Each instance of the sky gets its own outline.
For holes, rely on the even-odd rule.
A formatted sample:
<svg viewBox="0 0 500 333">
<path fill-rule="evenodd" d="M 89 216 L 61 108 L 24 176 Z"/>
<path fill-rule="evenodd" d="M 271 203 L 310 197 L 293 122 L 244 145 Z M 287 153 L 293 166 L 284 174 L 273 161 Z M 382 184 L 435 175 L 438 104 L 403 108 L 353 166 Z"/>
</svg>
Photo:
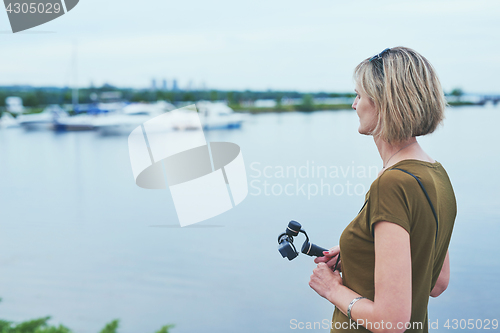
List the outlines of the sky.
<svg viewBox="0 0 500 333">
<path fill-rule="evenodd" d="M 73 10 L 55 20 L 23 32 L 12 34 L 6 11 L 0 11 L 0 85 L 27 84 L 37 86 L 88 86 L 92 83 L 97 86 L 107 83 L 120 87 L 147 88 L 153 79 L 160 81 L 166 78 L 168 87 L 175 78 L 181 87 L 236 90 L 245 90 L 350 91 L 354 89 L 351 72 L 359 62 L 389 47 L 400 46 L 411 47 L 426 57 L 436 69 L 446 92 L 456 87 L 472 93 L 500 93 L 500 0 L 369 1 L 359 0 L 347 1 L 323 0 L 300 1 L 290 0 L 215 1 L 197 0 L 81 0 Z M 77 60 L 73 66 L 74 53 Z"/>
</svg>

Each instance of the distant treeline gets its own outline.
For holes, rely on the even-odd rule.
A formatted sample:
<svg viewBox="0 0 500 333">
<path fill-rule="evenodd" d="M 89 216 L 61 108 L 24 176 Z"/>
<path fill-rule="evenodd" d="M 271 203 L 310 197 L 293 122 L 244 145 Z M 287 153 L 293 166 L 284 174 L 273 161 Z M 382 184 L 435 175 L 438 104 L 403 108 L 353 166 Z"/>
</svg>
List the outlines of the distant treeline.
<svg viewBox="0 0 500 333">
<path fill-rule="evenodd" d="M 78 90 L 78 97 L 79 103 L 90 103 L 103 100 L 102 96 L 109 92 L 119 92 L 120 99 L 132 102 L 151 102 L 159 100 L 165 100 L 174 103 L 190 101 L 207 100 L 211 101 L 220 100 L 225 100 L 231 105 L 238 105 L 244 102 L 249 102 L 261 99 L 270 99 L 275 100 L 279 103 L 281 100 L 289 98 L 294 99 L 301 99 L 307 95 L 313 98 L 318 98 L 347 97 L 351 98 L 355 97 L 355 93 L 338 93 L 330 92 L 305 93 L 294 91 L 252 91 L 248 90 L 242 91 L 211 90 L 175 91 L 168 91 L 145 89 L 117 88 L 109 85 L 105 85 L 99 88 L 82 88 Z M 15 96 L 23 98 L 23 105 L 29 107 L 35 107 L 43 105 L 58 104 L 68 104 L 72 103 L 72 88 L 17 86 L 0 87 L 0 107 L 5 105 L 5 98 L 9 96 Z"/>
<path fill-rule="evenodd" d="M 323 92 L 307 93 L 295 91 L 256 91 L 246 90 L 242 91 L 230 90 L 170 90 L 119 88 L 106 84 L 101 87 L 91 87 L 78 89 L 78 103 L 85 104 L 100 102 L 126 101 L 131 102 L 154 102 L 160 100 L 168 101 L 174 104 L 185 102 L 195 102 L 200 100 L 217 101 L 226 101 L 230 107 L 236 111 L 263 112 L 298 111 L 333 110 L 351 109 L 351 104 L 355 94 L 351 92 Z M 57 104 L 71 104 L 73 100 L 73 92 L 72 88 L 49 87 L 14 86 L 2 86 L 0 90 L 0 112 L 4 109 L 6 97 L 13 96 L 22 97 L 23 105 L 29 109 L 27 112 L 40 112 L 46 105 Z M 453 106 L 468 105 L 482 105 L 485 101 L 469 101 L 461 99 L 464 93 L 460 88 L 456 88 L 445 95 L 454 97 L 448 103 Z M 274 106 L 253 105 L 253 102 L 258 100 L 275 100 Z M 323 102 L 329 98 L 341 98 L 333 102 Z M 498 97 L 493 103 L 498 103 Z"/>
</svg>

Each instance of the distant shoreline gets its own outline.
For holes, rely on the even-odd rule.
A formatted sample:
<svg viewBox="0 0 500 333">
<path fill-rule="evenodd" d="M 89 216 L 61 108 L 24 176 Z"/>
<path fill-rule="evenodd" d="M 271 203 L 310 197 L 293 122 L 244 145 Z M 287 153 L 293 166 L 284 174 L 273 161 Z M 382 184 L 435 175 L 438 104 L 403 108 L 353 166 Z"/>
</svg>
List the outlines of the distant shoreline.
<svg viewBox="0 0 500 333">
<path fill-rule="evenodd" d="M 340 110 L 352 110 L 352 104 L 315 104 L 310 106 L 305 107 L 301 105 L 285 105 L 278 107 L 248 107 L 237 105 L 228 105 L 236 112 L 259 113 L 268 113 L 275 112 L 273 113 L 292 112 L 310 112 L 317 111 Z"/>
<path fill-rule="evenodd" d="M 236 113 L 248 113 L 252 114 L 267 113 L 275 113 L 298 112 L 330 111 L 352 110 L 352 104 L 345 104 L 316 104 L 304 106 L 305 105 L 282 105 L 278 107 L 254 107 L 244 106 L 237 104 L 231 104 L 229 105 Z M 484 104 L 467 101 L 451 101 L 447 104 L 452 107 L 469 106 L 484 106 Z M 44 110 L 45 106 L 39 106 L 35 107 L 27 107 L 24 114 L 40 113 Z M 0 115 L 7 110 L 5 107 L 0 107 Z"/>
<path fill-rule="evenodd" d="M 348 110 L 352 110 L 352 104 L 315 104 L 308 108 L 309 109 L 305 109 L 300 105 L 291 105 L 281 106 L 280 108 L 266 107 L 246 107 L 239 105 L 229 105 L 235 112 L 248 113 L 254 114 L 261 113 L 272 113 L 295 112 L 302 112 L 325 111 L 333 111 Z M 465 101 L 454 101 L 452 102 L 448 102 L 448 105 L 452 107 L 469 106 L 484 106 L 481 104 Z"/>
</svg>

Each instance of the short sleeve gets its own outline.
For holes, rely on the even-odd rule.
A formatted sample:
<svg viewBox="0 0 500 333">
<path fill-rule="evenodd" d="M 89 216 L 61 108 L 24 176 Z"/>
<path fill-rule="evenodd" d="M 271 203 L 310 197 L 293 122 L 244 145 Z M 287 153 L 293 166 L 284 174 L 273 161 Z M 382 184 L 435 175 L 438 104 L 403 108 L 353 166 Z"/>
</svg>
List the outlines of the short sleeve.
<svg viewBox="0 0 500 333">
<path fill-rule="evenodd" d="M 370 190 L 369 221 L 369 228 L 372 236 L 374 236 L 374 225 L 376 222 L 385 221 L 397 224 L 404 228 L 410 234 L 411 226 L 410 221 L 412 220 L 411 211 L 411 204 L 409 194 L 414 190 L 415 180 L 403 172 L 396 170 L 387 170 L 377 179 L 372 184 Z"/>
</svg>

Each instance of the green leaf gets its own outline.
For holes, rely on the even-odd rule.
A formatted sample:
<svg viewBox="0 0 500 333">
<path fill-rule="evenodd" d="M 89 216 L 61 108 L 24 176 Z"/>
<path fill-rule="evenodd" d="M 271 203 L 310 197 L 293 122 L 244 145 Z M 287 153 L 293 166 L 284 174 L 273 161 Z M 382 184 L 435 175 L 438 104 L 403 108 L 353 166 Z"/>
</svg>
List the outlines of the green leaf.
<svg viewBox="0 0 500 333">
<path fill-rule="evenodd" d="M 101 333 L 117 333 L 117 329 L 119 324 L 119 320 L 117 319 L 114 320 L 107 324 L 106 325 L 100 332 Z"/>
<path fill-rule="evenodd" d="M 0 320 L 0 333 L 8 333 L 13 332 L 12 327 L 12 322 L 7 321 L 3 320 Z"/>
<path fill-rule="evenodd" d="M 54 326 L 50 326 L 41 328 L 36 330 L 34 333 L 72 333 L 72 331 L 68 328 L 62 325 L 57 326 L 59 327 Z"/>
<path fill-rule="evenodd" d="M 169 333 L 169 329 L 174 327 L 176 326 L 172 324 L 168 324 L 168 325 L 163 326 L 161 329 L 154 333 Z"/>
<path fill-rule="evenodd" d="M 35 319 L 20 323 L 16 325 L 14 330 L 11 331 L 14 333 L 33 333 L 38 329 L 47 326 L 47 322 L 50 318 L 50 316 L 49 316 L 41 318 Z"/>
</svg>

